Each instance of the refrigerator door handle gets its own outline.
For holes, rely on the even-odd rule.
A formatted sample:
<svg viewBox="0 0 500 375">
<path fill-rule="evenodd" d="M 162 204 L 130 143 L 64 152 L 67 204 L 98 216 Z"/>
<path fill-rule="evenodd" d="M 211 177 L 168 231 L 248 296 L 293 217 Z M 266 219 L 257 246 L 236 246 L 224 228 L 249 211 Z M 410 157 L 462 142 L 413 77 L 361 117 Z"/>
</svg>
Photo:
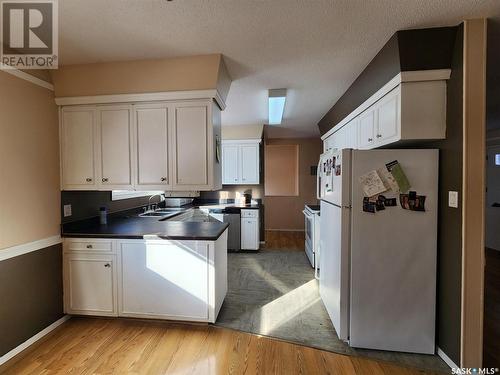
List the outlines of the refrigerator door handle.
<svg viewBox="0 0 500 375">
<path fill-rule="evenodd" d="M 317 186 L 316 191 L 317 199 L 320 200 L 321 198 L 321 192 L 320 181 L 321 165 L 322 161 L 321 156 L 318 163 L 317 172 Z"/>
</svg>

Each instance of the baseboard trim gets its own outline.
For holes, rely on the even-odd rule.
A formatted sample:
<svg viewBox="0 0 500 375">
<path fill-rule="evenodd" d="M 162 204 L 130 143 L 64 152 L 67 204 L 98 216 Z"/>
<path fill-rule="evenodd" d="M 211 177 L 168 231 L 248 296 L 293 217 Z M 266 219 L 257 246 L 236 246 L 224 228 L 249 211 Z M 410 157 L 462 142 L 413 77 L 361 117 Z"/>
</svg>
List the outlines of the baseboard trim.
<svg viewBox="0 0 500 375">
<path fill-rule="evenodd" d="M 4 365 L 7 362 L 25 350 L 65 322 L 70 319 L 71 315 L 65 315 L 41 331 L 10 351 L 4 355 L 0 357 L 0 366 Z"/>
<path fill-rule="evenodd" d="M 455 364 L 451 358 L 449 358 L 443 350 L 438 347 L 437 348 L 437 355 L 451 368 L 459 368 L 459 366 Z"/>
<path fill-rule="evenodd" d="M 60 235 L 55 235 L 57 236 L 53 236 L 39 240 L 15 246 L 8 248 L 0 249 L 0 261 L 2 261 L 15 257 L 28 253 L 46 248 L 57 244 L 62 243 L 62 239 Z"/>
</svg>

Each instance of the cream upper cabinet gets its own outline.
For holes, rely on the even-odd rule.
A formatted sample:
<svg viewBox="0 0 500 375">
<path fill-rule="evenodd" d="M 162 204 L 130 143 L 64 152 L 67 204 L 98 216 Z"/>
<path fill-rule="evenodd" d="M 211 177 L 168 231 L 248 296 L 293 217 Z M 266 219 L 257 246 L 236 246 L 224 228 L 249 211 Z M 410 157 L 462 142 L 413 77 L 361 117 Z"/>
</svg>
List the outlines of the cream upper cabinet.
<svg viewBox="0 0 500 375">
<path fill-rule="evenodd" d="M 236 144 L 222 144 L 222 162 L 223 184 L 236 184 L 240 183 L 240 146 Z"/>
<path fill-rule="evenodd" d="M 375 112 L 373 109 L 369 109 L 359 116 L 359 137 L 358 144 L 360 149 L 364 149 L 371 148 L 374 142 L 375 124 Z"/>
<path fill-rule="evenodd" d="M 344 120 L 322 137 L 325 151 L 335 145 L 340 137 L 337 133 L 346 128 L 347 134 L 346 143 L 348 148 L 371 149 L 384 146 L 402 141 L 412 141 L 442 139 L 446 138 L 446 79 L 440 78 L 420 81 L 410 81 L 397 84 L 389 84 L 385 86 L 354 111 Z M 356 133 L 357 142 L 353 142 L 353 138 Z M 418 76 L 422 78 L 421 71 Z"/>
<path fill-rule="evenodd" d="M 389 143 L 399 139 L 400 135 L 399 108 L 399 90 L 395 89 L 387 95 L 376 104 L 377 122 L 377 130 L 375 138 L 377 143 Z"/>
<path fill-rule="evenodd" d="M 86 190 L 96 190 L 97 174 L 95 160 L 95 144 L 94 142 L 96 129 L 95 128 L 96 110 L 92 107 L 82 107 L 78 108 L 64 108 L 61 113 L 60 135 L 61 141 L 61 177 L 63 189 Z"/>
<path fill-rule="evenodd" d="M 165 104 L 152 104 L 150 105 L 139 105 L 134 107 L 135 131 L 135 136 L 137 155 L 136 189 L 157 190 L 167 190 L 170 182 L 169 173 L 169 120 L 169 107 Z"/>
<path fill-rule="evenodd" d="M 260 165 L 259 146 L 260 140 L 225 140 L 222 145 L 223 153 L 222 151 L 223 177 L 223 184 L 230 185 L 241 184 L 243 185 L 260 184 Z"/>
<path fill-rule="evenodd" d="M 222 173 L 220 141 L 220 109 L 211 99 L 201 100 L 162 102 L 147 104 L 83 106 L 64 107 L 61 112 L 62 190 L 144 190 L 184 191 L 215 190 L 222 188 Z"/>
<path fill-rule="evenodd" d="M 244 144 L 240 146 L 241 159 L 241 179 L 243 184 L 259 184 L 259 144 Z"/>
<path fill-rule="evenodd" d="M 99 131 L 101 171 L 101 185 L 110 189 L 128 189 L 133 186 L 132 165 L 132 139 L 133 135 L 132 126 L 132 106 L 105 106 L 98 109 L 99 115 L 98 127 Z"/>
<path fill-rule="evenodd" d="M 175 108 L 174 131 L 175 136 L 174 141 L 174 184 L 177 186 L 184 186 L 188 189 L 193 186 L 199 186 L 208 185 L 208 147 L 207 143 L 208 127 L 208 106 L 201 104 L 191 104 L 178 105 Z"/>
</svg>

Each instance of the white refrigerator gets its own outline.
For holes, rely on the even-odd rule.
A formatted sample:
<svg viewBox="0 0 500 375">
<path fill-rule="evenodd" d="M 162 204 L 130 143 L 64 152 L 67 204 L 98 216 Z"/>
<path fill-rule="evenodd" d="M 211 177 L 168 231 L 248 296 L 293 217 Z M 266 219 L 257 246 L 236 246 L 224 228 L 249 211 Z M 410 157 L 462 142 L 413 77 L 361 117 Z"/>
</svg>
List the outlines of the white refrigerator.
<svg viewBox="0 0 500 375">
<path fill-rule="evenodd" d="M 373 150 L 355 150 L 346 149 L 329 151 L 321 156 L 318 173 L 318 195 L 321 200 L 320 259 L 320 295 L 340 339 L 347 341 L 353 347 L 430 354 L 435 352 L 435 321 L 437 242 L 438 180 L 438 150 L 395 150 L 391 149 Z M 382 192 L 388 205 L 375 211 L 373 202 L 367 203 L 365 190 L 374 180 L 367 181 L 366 177 L 370 172 L 387 170 L 386 164 L 397 160 L 411 187 L 408 191 L 417 193 L 420 203 L 425 195 L 425 205 L 415 206 L 415 193 L 411 193 L 412 210 L 405 200 L 404 207 L 400 204 L 400 192 L 395 189 Z"/>
</svg>

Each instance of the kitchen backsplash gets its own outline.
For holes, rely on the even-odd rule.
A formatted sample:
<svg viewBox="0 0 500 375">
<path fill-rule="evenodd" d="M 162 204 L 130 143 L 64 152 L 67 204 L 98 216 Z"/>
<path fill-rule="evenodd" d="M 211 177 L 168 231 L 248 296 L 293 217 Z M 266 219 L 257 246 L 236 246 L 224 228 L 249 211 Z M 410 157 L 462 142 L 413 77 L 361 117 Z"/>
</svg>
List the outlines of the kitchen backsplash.
<svg viewBox="0 0 500 375">
<path fill-rule="evenodd" d="M 107 207 L 109 213 L 121 211 L 136 207 L 143 206 L 148 204 L 149 197 L 142 197 L 111 201 L 111 192 L 107 191 L 61 191 L 61 210 L 62 224 L 87 218 L 94 217 L 99 215 L 99 208 L 103 206 Z M 64 217 L 63 206 L 71 203 L 72 215 L 68 217 Z M 150 201 L 153 203 L 159 203 L 159 197 L 155 197 Z"/>
</svg>

